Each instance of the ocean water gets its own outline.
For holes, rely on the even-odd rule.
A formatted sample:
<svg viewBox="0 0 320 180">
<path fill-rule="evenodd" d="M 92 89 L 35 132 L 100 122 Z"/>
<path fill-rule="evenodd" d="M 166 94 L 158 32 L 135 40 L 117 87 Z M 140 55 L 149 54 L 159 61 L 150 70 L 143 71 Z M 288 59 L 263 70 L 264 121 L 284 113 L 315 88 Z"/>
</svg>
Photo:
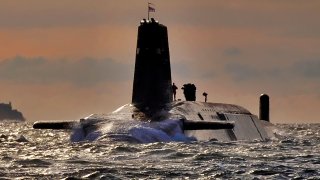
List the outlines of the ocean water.
<svg viewBox="0 0 320 180">
<path fill-rule="evenodd" d="M 277 124 L 274 132 L 276 137 L 267 142 L 254 141 L 248 142 L 225 142 L 211 141 L 201 142 L 188 140 L 184 141 L 174 141 L 141 143 L 122 141 L 112 138 L 105 138 L 95 141 L 70 142 L 70 136 L 71 132 L 63 130 L 38 130 L 32 129 L 32 123 L 22 123 L 0 122 L 0 179 L 320 179 L 320 124 Z"/>
</svg>

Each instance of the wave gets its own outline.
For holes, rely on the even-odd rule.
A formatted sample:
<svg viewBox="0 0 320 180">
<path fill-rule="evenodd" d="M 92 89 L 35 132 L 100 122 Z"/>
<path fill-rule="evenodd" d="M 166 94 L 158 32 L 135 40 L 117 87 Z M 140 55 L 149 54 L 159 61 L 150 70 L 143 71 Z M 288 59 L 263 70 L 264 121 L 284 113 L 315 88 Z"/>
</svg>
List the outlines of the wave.
<svg viewBox="0 0 320 180">
<path fill-rule="evenodd" d="M 111 120 L 91 122 L 90 125 L 84 124 L 74 128 L 70 138 L 72 142 L 103 140 L 122 141 L 142 143 L 165 142 L 185 142 L 196 141 L 196 138 L 192 137 L 185 136 L 182 129 L 182 123 L 178 120 L 168 119 L 163 121 L 155 122 L 148 122 L 117 120 Z"/>
</svg>

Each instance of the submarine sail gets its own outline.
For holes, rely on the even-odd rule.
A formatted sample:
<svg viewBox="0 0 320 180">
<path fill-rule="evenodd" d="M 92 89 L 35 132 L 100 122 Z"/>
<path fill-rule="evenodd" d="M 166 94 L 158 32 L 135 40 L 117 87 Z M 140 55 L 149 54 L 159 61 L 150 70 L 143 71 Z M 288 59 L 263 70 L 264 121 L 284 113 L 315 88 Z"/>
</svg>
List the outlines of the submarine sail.
<svg viewBox="0 0 320 180">
<path fill-rule="evenodd" d="M 172 102 L 172 97 L 171 82 L 172 84 L 171 75 L 170 60 L 168 38 L 167 27 L 159 23 L 152 18 L 151 17 L 151 21 L 147 20 L 142 20 L 140 25 L 138 29 L 138 33 L 136 53 L 135 69 L 133 86 L 132 99 L 132 103 L 139 108 L 144 109 L 146 108 L 155 109 L 161 108 L 167 104 Z"/>
</svg>

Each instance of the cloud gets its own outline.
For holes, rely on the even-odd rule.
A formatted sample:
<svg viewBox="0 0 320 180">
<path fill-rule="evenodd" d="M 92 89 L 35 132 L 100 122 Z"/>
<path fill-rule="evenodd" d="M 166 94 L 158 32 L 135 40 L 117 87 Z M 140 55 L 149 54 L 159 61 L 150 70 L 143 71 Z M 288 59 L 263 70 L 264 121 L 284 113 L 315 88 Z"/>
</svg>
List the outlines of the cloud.
<svg viewBox="0 0 320 180">
<path fill-rule="evenodd" d="M 176 75 L 180 77 L 184 77 L 189 78 L 192 76 L 191 72 L 192 72 L 190 68 L 187 64 L 181 63 L 175 62 L 177 63 L 171 63 L 171 67 L 172 75 Z"/>
<path fill-rule="evenodd" d="M 239 83 L 247 82 L 254 83 L 270 82 L 275 85 L 278 84 L 282 84 L 284 80 L 285 81 L 288 82 L 288 78 L 295 79 L 296 77 L 297 76 L 292 76 L 293 72 L 292 68 L 285 67 L 281 67 L 273 66 L 271 67 L 255 66 L 251 64 L 245 63 L 232 62 L 234 63 L 227 63 L 224 68 L 224 73 L 228 74 L 232 78 L 234 82 Z M 220 74 L 221 77 L 224 74 Z"/>
<path fill-rule="evenodd" d="M 123 81 L 131 79 L 133 73 L 131 65 L 126 65 L 115 61 L 111 59 L 100 59 L 86 58 L 78 60 L 49 60 L 41 57 L 35 58 L 16 57 L 14 58 L 5 60 L 0 62 L 0 81 L 3 80 L 12 82 L 23 83 L 43 84 L 64 83 L 68 83 L 73 84 L 77 86 L 83 86 L 94 85 L 100 83 L 116 81 Z"/>
<path fill-rule="evenodd" d="M 301 76 L 307 78 L 317 79 L 320 80 L 320 60 L 310 60 L 312 61 L 307 61 L 297 62 L 294 64 L 292 70 L 297 73 L 296 74 Z"/>
<path fill-rule="evenodd" d="M 319 35 L 318 31 L 320 27 L 316 22 L 318 15 L 318 2 L 316 1 L 305 3 L 298 1 L 282 1 L 254 2 L 250 1 L 232 2 L 205 0 L 198 2 L 191 0 L 176 0 L 169 3 L 164 1 L 157 2 L 156 12 L 154 15 L 167 22 L 178 23 L 195 26 L 210 26 L 219 27 L 224 26 L 235 27 L 244 26 L 257 27 L 260 29 L 267 28 L 271 26 L 277 28 L 282 27 L 295 32 L 298 28 L 298 33 L 304 32 L 305 27 L 312 27 L 317 30 L 312 32 Z M 17 27 L 21 28 L 28 27 L 50 27 L 73 26 L 91 26 L 105 24 L 111 25 L 116 24 L 134 24 L 146 15 L 144 10 L 146 5 L 140 1 L 114 0 L 95 1 L 79 0 L 75 1 L 71 0 L 59 1 L 27 0 L 29 1 L 9 0 L 2 0 L 0 10 L 0 27 Z M 294 25 L 295 28 L 290 27 Z"/>
<path fill-rule="evenodd" d="M 242 53 L 240 49 L 235 47 L 230 47 L 232 48 L 225 49 L 224 54 L 224 55 L 231 56 L 236 56 L 241 54 Z"/>
<path fill-rule="evenodd" d="M 171 62 L 172 79 L 177 78 L 187 80 L 185 81 L 196 79 L 211 79 L 215 77 L 216 75 L 216 73 L 211 70 L 213 69 L 205 70 L 204 69 L 194 66 L 191 65 L 191 64 L 179 62 L 173 62 L 172 64 Z"/>
<path fill-rule="evenodd" d="M 260 77 L 261 79 L 261 72 L 260 72 L 254 68 L 249 66 L 245 64 L 235 63 L 230 63 L 225 65 L 225 69 L 226 73 L 230 74 L 235 81 L 245 81 L 255 79 Z"/>
<path fill-rule="evenodd" d="M 292 63 L 285 66 L 277 66 L 275 65 L 270 67 L 258 66 L 253 64 L 245 63 L 240 64 L 239 62 L 227 63 L 224 68 L 225 72 L 218 74 L 221 77 L 225 76 L 226 74 L 230 76 L 233 82 L 238 86 L 245 86 L 250 85 L 250 87 L 258 87 L 272 91 L 286 93 L 288 93 L 288 89 L 290 89 L 290 94 L 299 94 L 303 93 L 310 94 L 314 93 L 319 95 L 320 81 L 320 61 L 314 60 L 300 60 Z"/>
<path fill-rule="evenodd" d="M 105 24 L 123 24 L 123 19 L 128 19 L 133 20 L 134 16 L 129 16 L 127 15 L 135 13 L 138 15 L 136 8 L 145 4 L 134 3 L 129 6 L 123 6 L 124 2 L 114 1 L 91 1 L 79 0 L 75 1 L 71 0 L 61 1 L 53 1 L 33 0 L 23 1 L 11 0 L 7 1 L 1 2 L 0 13 L 0 27 L 20 28 L 41 27 L 57 27 L 66 26 L 70 27 L 79 26 L 91 26 Z"/>
</svg>

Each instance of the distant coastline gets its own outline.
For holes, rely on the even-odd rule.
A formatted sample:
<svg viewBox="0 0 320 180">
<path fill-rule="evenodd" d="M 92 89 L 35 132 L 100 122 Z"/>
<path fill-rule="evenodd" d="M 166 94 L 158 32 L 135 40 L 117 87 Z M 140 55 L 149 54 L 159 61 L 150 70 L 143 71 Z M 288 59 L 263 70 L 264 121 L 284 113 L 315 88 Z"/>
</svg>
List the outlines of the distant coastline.
<svg viewBox="0 0 320 180">
<path fill-rule="evenodd" d="M 10 101 L 8 104 L 4 103 L 0 103 L 0 118 L 1 122 L 3 120 L 12 120 L 21 121 L 25 121 L 25 119 L 23 115 L 20 111 L 17 110 L 12 108 L 12 105 Z"/>
</svg>

